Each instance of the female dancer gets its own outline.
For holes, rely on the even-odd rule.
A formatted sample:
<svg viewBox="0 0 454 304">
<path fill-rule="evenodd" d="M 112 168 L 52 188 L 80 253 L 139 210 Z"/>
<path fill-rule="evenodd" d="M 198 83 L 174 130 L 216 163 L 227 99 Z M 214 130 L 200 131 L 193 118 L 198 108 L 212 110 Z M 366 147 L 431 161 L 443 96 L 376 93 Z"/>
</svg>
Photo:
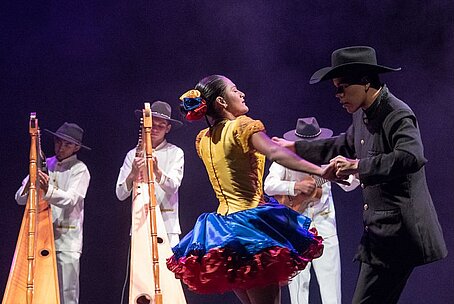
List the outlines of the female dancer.
<svg viewBox="0 0 454 304">
<path fill-rule="evenodd" d="M 173 250 L 174 255 L 166 261 L 168 268 L 192 290 L 199 293 L 221 293 L 233 290 L 243 304 L 280 304 L 280 291 L 279 284 L 286 282 L 314 258 L 319 257 L 323 252 L 322 238 L 316 235 L 316 231 L 308 231 L 310 223 L 309 219 L 263 195 L 262 185 L 265 157 L 286 167 L 331 179 L 335 179 L 332 165 L 323 169 L 300 158 L 288 150 L 276 144 L 264 133 L 265 129 L 261 122 L 245 116 L 249 109 L 245 103 L 245 96 L 230 79 L 220 75 L 212 75 L 201 80 L 194 89 L 187 92 L 180 97 L 181 102 L 180 107 L 188 120 L 206 119 L 209 126 L 198 134 L 196 141 L 197 154 L 202 159 L 219 202 L 217 212 L 201 214 L 198 219 L 193 230 L 187 234 Z"/>
</svg>

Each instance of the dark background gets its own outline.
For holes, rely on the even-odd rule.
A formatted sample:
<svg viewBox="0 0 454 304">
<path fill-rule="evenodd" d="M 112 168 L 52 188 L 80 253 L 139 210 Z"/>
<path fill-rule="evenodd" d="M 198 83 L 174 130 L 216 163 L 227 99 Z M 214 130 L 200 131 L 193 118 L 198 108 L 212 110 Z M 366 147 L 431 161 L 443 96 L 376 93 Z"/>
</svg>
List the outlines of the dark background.
<svg viewBox="0 0 454 304">
<path fill-rule="evenodd" d="M 177 116 L 177 98 L 203 77 L 214 73 L 227 75 L 245 92 L 251 116 L 265 122 L 269 136 L 281 135 L 295 126 L 297 117 L 316 116 L 321 126 L 333 129 L 336 134 L 347 129 L 351 116 L 336 102 L 333 86 L 328 82 L 312 86 L 307 83 L 313 71 L 330 64 L 330 54 L 334 49 L 354 45 L 370 45 L 377 49 L 379 63 L 393 67 L 401 67 L 403 71 L 382 75 L 392 92 L 410 105 L 418 117 L 425 148 L 427 178 L 450 253 L 454 252 L 454 209 L 452 205 L 453 174 L 454 58 L 454 1 L 343 1 L 119 1 L 16 1 L 0 2 L 0 84 L 1 184 L 0 234 L 1 240 L 0 271 L 0 293 L 3 294 L 24 209 L 15 204 L 14 195 L 28 169 L 28 122 L 30 112 L 37 112 L 41 129 L 47 128 L 54 131 L 65 121 L 76 122 L 86 130 L 84 143 L 94 149 L 79 154 L 91 171 L 92 179 L 85 203 L 84 251 L 81 262 L 81 303 L 120 303 L 129 240 L 130 204 L 116 200 L 114 189 L 118 172 L 126 152 L 136 144 L 138 125 L 132 111 L 143 106 L 143 102 L 159 99 L 170 102 Z M 196 134 L 206 124 L 197 121 L 171 134 L 171 141 L 184 149 L 186 157 L 185 174 L 181 188 L 181 222 L 184 234 L 190 229 L 200 213 L 215 210 L 217 205 L 201 161 L 197 158 L 193 143 Z M 333 185 L 341 247 L 343 302 L 350 303 L 359 266 L 351 261 L 362 231 L 360 190 L 346 194 Z M 454 262 L 451 254 L 446 260 L 416 268 L 401 298 L 401 303 L 454 303 Z M 188 303 L 239 303 L 232 294 L 203 296 L 186 291 Z M 43 134 L 43 151 L 50 157 L 53 152 L 52 137 Z M 282 303 L 289 303 L 286 294 Z"/>
</svg>

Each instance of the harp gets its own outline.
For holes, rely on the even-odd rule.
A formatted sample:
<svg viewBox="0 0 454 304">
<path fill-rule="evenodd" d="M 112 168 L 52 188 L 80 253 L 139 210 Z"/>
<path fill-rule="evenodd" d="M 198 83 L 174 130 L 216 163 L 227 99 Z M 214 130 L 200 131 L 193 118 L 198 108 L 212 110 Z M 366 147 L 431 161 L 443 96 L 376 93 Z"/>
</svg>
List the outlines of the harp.
<svg viewBox="0 0 454 304">
<path fill-rule="evenodd" d="M 60 303 L 58 278 L 57 271 L 51 208 L 48 202 L 42 199 L 44 195 L 43 191 L 39 188 L 38 173 L 38 168 L 45 164 L 45 160 L 41 151 L 40 144 L 40 137 L 36 113 L 30 113 L 29 131 L 31 139 L 29 169 L 29 179 L 28 198 L 8 279 L 3 299 L 1 304 L 56 304 Z"/>
<path fill-rule="evenodd" d="M 131 242 L 129 304 L 186 304 L 185 298 L 180 280 L 176 279 L 173 273 L 166 268 L 166 259 L 172 256 L 172 253 L 160 209 L 156 201 L 154 183 L 151 130 L 152 126 L 152 117 L 149 103 L 145 103 L 138 142 L 136 149 L 136 157 L 146 157 L 146 170 L 140 174 L 140 178 L 133 182 L 132 223 L 131 236 Z"/>
</svg>

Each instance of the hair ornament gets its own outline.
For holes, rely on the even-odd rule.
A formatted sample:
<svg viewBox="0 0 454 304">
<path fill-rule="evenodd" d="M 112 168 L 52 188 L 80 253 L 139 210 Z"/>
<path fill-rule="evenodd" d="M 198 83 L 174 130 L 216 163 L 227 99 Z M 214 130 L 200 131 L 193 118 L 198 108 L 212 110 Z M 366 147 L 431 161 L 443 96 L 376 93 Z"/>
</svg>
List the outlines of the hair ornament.
<svg viewBox="0 0 454 304">
<path fill-rule="evenodd" d="M 201 97 L 200 91 L 193 89 L 183 94 L 179 99 L 181 100 L 180 107 L 181 111 L 185 114 L 185 118 L 190 121 L 198 120 L 205 116 L 207 109 L 206 101 Z"/>
</svg>

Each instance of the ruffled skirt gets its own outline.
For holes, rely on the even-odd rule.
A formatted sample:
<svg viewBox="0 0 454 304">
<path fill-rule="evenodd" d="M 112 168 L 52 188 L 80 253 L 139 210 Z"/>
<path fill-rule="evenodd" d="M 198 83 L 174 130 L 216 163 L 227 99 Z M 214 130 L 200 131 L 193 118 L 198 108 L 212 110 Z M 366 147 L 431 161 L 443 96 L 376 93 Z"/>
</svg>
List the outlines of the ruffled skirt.
<svg viewBox="0 0 454 304">
<path fill-rule="evenodd" d="M 323 251 L 322 237 L 318 236 L 315 228 L 309 231 L 310 219 L 281 204 L 272 201 L 255 208 L 237 212 L 225 216 L 215 213 L 203 213 L 198 219 L 192 231 L 187 234 L 172 250 L 174 255 L 167 260 L 167 267 L 193 291 L 199 293 L 222 293 L 238 289 L 247 289 L 286 282 L 300 271 L 306 267 L 307 263 L 321 255 Z"/>
</svg>

